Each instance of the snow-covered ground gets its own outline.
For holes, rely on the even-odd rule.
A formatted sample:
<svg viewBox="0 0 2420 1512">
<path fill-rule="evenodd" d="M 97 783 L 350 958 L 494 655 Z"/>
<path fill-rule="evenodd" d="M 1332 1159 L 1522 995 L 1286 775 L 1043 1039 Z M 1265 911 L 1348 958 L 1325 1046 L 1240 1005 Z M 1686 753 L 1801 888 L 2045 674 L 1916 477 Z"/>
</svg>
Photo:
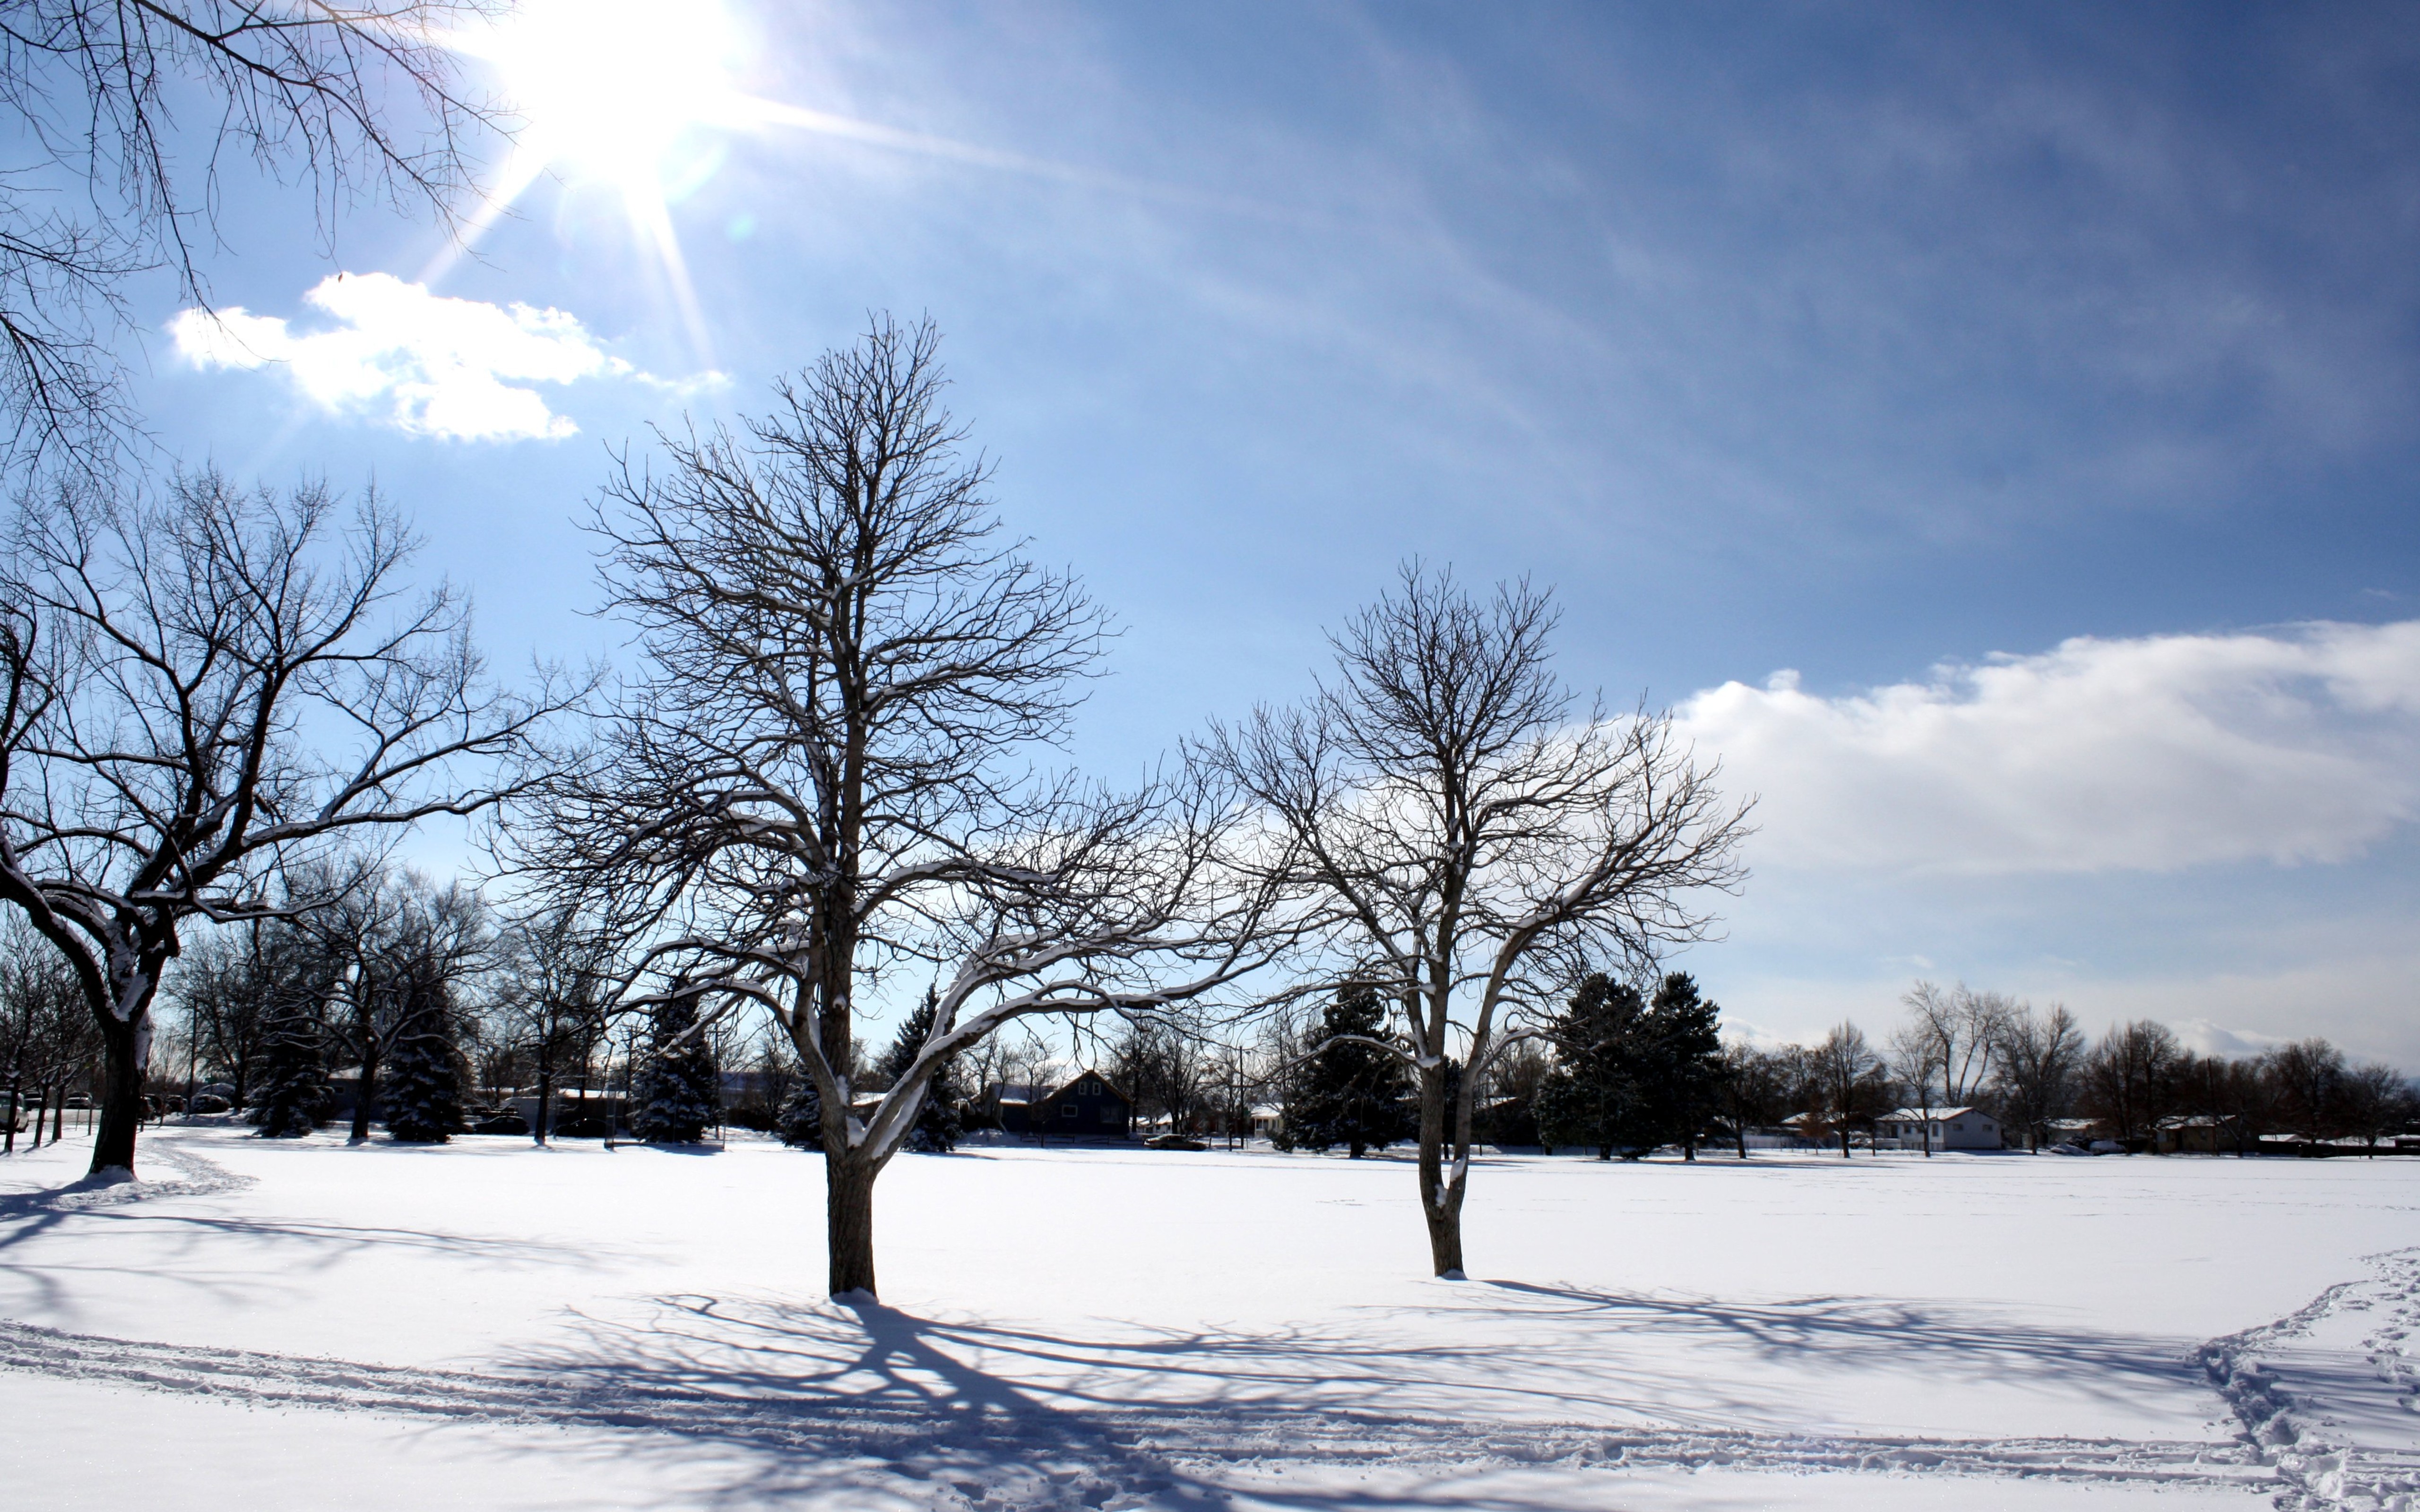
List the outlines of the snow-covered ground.
<svg viewBox="0 0 2420 1512">
<path fill-rule="evenodd" d="M 844 1307 L 822 1299 L 821 1162 L 766 1143 L 710 1153 L 472 1138 L 443 1149 L 270 1142 L 199 1127 L 150 1134 L 145 1182 L 85 1189 L 78 1145 L 0 1163 L 0 1486 L 11 1505 L 77 1507 L 204 1491 L 255 1507 L 588 1507 L 1895 1508 L 2386 1506 L 2420 1483 L 2420 1163 L 1890 1156 L 1618 1165 L 1520 1157 L 1486 1162 L 1473 1179 L 1466 1283 L 1431 1280 L 1407 1165 L 1282 1154 L 1001 1148 L 896 1161 L 876 1190 L 883 1306 Z"/>
</svg>

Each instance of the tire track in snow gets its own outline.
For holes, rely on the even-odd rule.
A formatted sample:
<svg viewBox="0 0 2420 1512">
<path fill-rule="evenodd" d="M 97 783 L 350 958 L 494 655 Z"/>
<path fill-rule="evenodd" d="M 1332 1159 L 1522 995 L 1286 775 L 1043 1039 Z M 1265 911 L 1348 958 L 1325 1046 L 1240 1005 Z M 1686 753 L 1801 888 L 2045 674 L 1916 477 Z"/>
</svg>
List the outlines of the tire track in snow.
<svg viewBox="0 0 2420 1512">
<path fill-rule="evenodd" d="M 1291 1409 L 1165 1406 L 1119 1411 L 1054 1409 L 1042 1402 L 972 1409 L 906 1400 L 824 1396 L 754 1399 L 609 1384 L 570 1385 L 538 1377 L 388 1366 L 246 1350 L 130 1341 L 0 1321 L 0 1368 L 267 1407 L 319 1409 L 573 1429 L 646 1430 L 785 1455 L 899 1467 L 940 1505 L 1095 1506 L 1122 1495 L 1210 1496 L 1203 1474 L 1220 1465 L 1567 1466 L 1574 1468 L 1730 1468 L 1780 1471 L 1871 1471 L 2274 1488 L 2276 1475 L 2249 1446 L 2239 1443 L 2042 1438 L 1982 1441 L 1694 1430 L 1621 1430 L 1574 1424 L 1479 1426 L 1454 1421 Z"/>
</svg>

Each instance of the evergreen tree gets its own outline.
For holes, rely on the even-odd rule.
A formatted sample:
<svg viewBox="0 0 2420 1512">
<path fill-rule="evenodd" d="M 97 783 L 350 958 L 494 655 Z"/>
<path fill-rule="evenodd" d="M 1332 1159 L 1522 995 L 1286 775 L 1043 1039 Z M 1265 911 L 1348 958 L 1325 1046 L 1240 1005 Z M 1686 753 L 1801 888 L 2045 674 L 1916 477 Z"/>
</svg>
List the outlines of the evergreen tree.
<svg viewBox="0 0 2420 1512">
<path fill-rule="evenodd" d="M 1284 1121 L 1287 1147 L 1323 1150 L 1342 1145 L 1353 1159 L 1412 1134 L 1412 1118 L 1407 1108 L 1408 1087 L 1401 1058 L 1376 1044 L 1351 1041 L 1328 1044 L 1301 1066 L 1290 1089 Z M 1324 1011 L 1317 1039 L 1324 1041 L 1349 1035 L 1375 1041 L 1386 1039 L 1386 1014 L 1375 988 L 1364 983 L 1342 986 Z"/>
<path fill-rule="evenodd" d="M 254 1088 L 255 1099 L 247 1113 L 262 1137 L 298 1137 L 311 1133 L 326 1108 L 329 1093 L 325 1058 L 325 1033 L 318 1012 L 318 995 L 309 982 L 287 980 L 272 988 L 261 1048 L 261 1069 Z"/>
<path fill-rule="evenodd" d="M 1719 1006 L 1702 996 L 1691 975 L 1672 972 L 1662 979 L 1645 1019 L 1650 1044 L 1646 1069 L 1656 1089 L 1664 1137 L 1683 1144 L 1685 1159 L 1694 1160 L 1696 1145 L 1705 1124 L 1717 1109 L 1728 1069 L 1719 1034 Z"/>
<path fill-rule="evenodd" d="M 824 1152 L 820 1099 L 813 1079 L 801 1072 L 795 1086 L 784 1101 L 777 1115 L 777 1133 L 784 1145 Z"/>
<path fill-rule="evenodd" d="M 1571 1146 L 1595 1149 L 1602 1160 L 1618 1152 L 1633 1160 L 1662 1143 L 1668 1120 L 1653 1073 L 1652 1038 L 1645 1006 L 1636 988 L 1591 972 L 1552 1024 L 1549 1034 L 1558 1050 L 1558 1065 L 1544 1079 L 1538 1093 L 1537 1111 L 1541 1138 L 1545 1147 Z"/>
<path fill-rule="evenodd" d="M 953 1057 L 943 1061 L 931 1078 L 908 1148 L 928 1152 L 946 1152 L 954 1149 L 963 1131 L 963 1091 L 955 1081 Z M 895 1086 L 915 1059 L 931 1031 L 938 1010 L 937 992 L 929 987 L 926 998 L 910 1016 L 876 1065 L 876 1073 L 886 1087 Z"/>
<path fill-rule="evenodd" d="M 698 1024 L 695 995 L 678 991 L 655 1007 L 650 1028 L 650 1054 L 634 1090 L 633 1132 L 639 1139 L 652 1143 L 697 1143 L 706 1131 L 721 1110 L 721 1080 L 712 1047 Z"/>
<path fill-rule="evenodd" d="M 402 1143 L 431 1144 L 447 1142 L 451 1134 L 466 1128 L 461 1101 L 462 1063 L 447 986 L 442 982 L 422 980 L 415 972 L 398 984 L 399 1020 L 380 1098 L 391 1140 Z"/>
</svg>

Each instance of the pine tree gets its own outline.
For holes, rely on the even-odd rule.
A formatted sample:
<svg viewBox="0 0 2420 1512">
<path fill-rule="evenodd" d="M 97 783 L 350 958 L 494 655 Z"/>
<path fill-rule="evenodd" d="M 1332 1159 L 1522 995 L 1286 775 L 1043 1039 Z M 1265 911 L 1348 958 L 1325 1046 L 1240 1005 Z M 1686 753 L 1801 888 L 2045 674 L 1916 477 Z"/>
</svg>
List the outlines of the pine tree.
<svg viewBox="0 0 2420 1512">
<path fill-rule="evenodd" d="M 721 1079 L 711 1045 L 698 1025 L 695 995 L 677 992 L 655 1007 L 650 1028 L 650 1054 L 634 1090 L 633 1133 L 644 1142 L 685 1144 L 699 1142 L 721 1110 Z"/>
<path fill-rule="evenodd" d="M 949 1152 L 963 1133 L 962 1092 L 955 1081 L 953 1057 L 944 1058 L 929 1081 L 916 1125 L 910 1135 L 909 1148 L 925 1152 Z M 876 1065 L 876 1072 L 886 1086 L 895 1086 L 918 1056 L 930 1033 L 938 1010 L 937 993 L 930 987 L 925 999 L 911 1014 Z"/>
<path fill-rule="evenodd" d="M 318 1011 L 318 995 L 308 983 L 289 980 L 273 988 L 263 1035 L 261 1068 L 249 1115 L 262 1137 L 298 1137 L 311 1134 L 326 1106 L 329 1093 L 325 1058 L 325 1034 Z"/>
<path fill-rule="evenodd" d="M 1400 1058 L 1380 1045 L 1350 1041 L 1327 1044 L 1301 1067 L 1291 1091 L 1283 1120 L 1288 1147 L 1323 1150 L 1342 1145 L 1357 1160 L 1369 1150 L 1409 1136 L 1411 1120 L 1407 1111 L 1407 1083 Z M 1375 988 L 1363 983 L 1342 986 L 1324 1011 L 1317 1040 L 1325 1042 L 1345 1035 L 1378 1041 L 1386 1039 L 1386 1014 Z"/>
<path fill-rule="evenodd" d="M 777 1132 L 783 1144 L 795 1148 L 808 1149 L 820 1153 L 824 1151 L 820 1098 L 813 1079 L 802 1072 L 776 1116 Z"/>
<path fill-rule="evenodd" d="M 397 987 L 403 998 L 397 1034 L 388 1059 L 388 1072 L 380 1097 L 390 1138 L 398 1143 L 433 1144 L 447 1142 L 451 1134 L 466 1128 L 461 1101 L 461 1055 L 457 1040 L 449 993 L 443 981 L 430 982 L 409 975 Z"/>
<path fill-rule="evenodd" d="M 1728 1068 L 1720 1039 L 1718 1004 L 1702 997 L 1694 978 L 1685 973 L 1670 973 L 1661 980 L 1645 1021 L 1652 1046 L 1650 1067 L 1665 1128 L 1665 1136 L 1682 1143 L 1685 1159 L 1694 1160 L 1697 1141 L 1708 1119 L 1716 1111 Z"/>
<path fill-rule="evenodd" d="M 1668 1117 L 1658 1105 L 1662 1089 L 1652 1076 L 1652 1044 L 1644 1004 L 1635 988 L 1591 972 L 1552 1024 L 1550 1037 L 1558 1050 L 1558 1064 L 1542 1084 L 1536 1103 L 1540 1134 L 1545 1147 L 1571 1146 L 1595 1149 L 1603 1160 L 1619 1151 L 1631 1160 L 1661 1144 Z"/>
</svg>

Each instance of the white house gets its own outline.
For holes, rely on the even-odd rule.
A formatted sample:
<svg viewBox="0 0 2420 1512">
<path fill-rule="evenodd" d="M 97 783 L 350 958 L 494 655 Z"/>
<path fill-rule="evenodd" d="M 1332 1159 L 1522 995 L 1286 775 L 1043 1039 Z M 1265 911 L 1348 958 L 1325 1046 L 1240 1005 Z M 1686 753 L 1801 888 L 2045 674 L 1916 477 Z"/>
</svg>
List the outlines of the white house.
<svg viewBox="0 0 2420 1512">
<path fill-rule="evenodd" d="M 2003 1148 L 2002 1127 L 1995 1118 L 1971 1106 L 1947 1109 L 1919 1110 L 1901 1108 L 1876 1120 L 1876 1142 L 1894 1140 L 1901 1149 L 1926 1148 L 1930 1122 L 1930 1148 L 1936 1149 L 1998 1149 Z"/>
</svg>

